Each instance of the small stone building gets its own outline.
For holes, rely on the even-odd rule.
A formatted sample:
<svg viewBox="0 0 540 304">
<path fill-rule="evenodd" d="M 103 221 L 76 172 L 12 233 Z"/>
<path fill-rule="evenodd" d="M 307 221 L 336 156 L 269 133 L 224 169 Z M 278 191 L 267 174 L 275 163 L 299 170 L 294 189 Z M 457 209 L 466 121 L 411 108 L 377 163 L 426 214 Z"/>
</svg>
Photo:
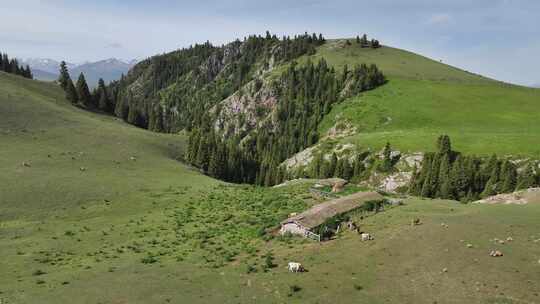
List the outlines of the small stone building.
<svg viewBox="0 0 540 304">
<path fill-rule="evenodd" d="M 314 232 L 316 228 L 323 224 L 329 219 L 342 214 L 345 214 L 361 207 L 366 201 L 382 200 L 383 196 L 376 192 L 361 192 L 335 199 L 316 205 L 305 211 L 289 218 L 281 222 L 280 234 L 291 233 L 320 241 L 320 236 Z"/>
</svg>

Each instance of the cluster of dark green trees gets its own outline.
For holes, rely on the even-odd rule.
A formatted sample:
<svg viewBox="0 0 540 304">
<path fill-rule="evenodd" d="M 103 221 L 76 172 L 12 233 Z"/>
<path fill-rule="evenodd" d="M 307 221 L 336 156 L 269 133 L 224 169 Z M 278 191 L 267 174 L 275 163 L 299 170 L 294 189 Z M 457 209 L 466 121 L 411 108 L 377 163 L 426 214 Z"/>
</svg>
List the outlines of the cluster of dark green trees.
<svg viewBox="0 0 540 304">
<path fill-rule="evenodd" d="M 228 181 L 252 183 L 269 186 L 279 183 L 290 174 L 280 165 L 285 159 L 317 142 L 319 138 L 317 131 L 320 121 L 330 110 L 333 104 L 350 95 L 376 87 L 384 83 L 385 78 L 375 65 L 367 66 L 363 65 L 355 67 L 351 72 L 346 66 L 340 74 L 328 66 L 325 60 L 321 59 L 316 65 L 310 61 L 300 66 L 293 61 L 284 73 L 275 81 L 270 84 L 276 93 L 278 101 L 272 119 L 265 120 L 264 124 L 244 137 L 220 138 L 210 123 L 194 129 L 190 136 L 187 160 L 211 175 Z M 319 169 L 318 175 L 329 175 L 348 176 L 354 174 L 354 170 L 347 161 L 342 160 L 338 162 L 336 158 L 327 169 Z"/>
<path fill-rule="evenodd" d="M 113 82 L 108 86 L 110 92 L 108 96 L 113 99 L 112 103 L 115 107 L 112 113 L 132 124 L 158 132 L 175 132 L 201 126 L 209 108 L 235 92 L 248 82 L 254 80 L 255 73 L 306 54 L 314 53 L 316 47 L 324 43 L 325 39 L 321 34 L 306 34 L 281 39 L 267 32 L 265 36 L 253 35 L 220 47 L 214 46 L 210 43 L 198 44 L 170 53 L 152 57 L 143 61 L 133 68 L 128 75 L 119 81 Z M 135 91 L 131 85 L 136 81 L 140 84 Z"/>
<path fill-rule="evenodd" d="M 531 163 L 519 173 L 515 164 L 507 159 L 499 159 L 495 154 L 487 160 L 473 156 L 465 156 L 458 152 L 452 151 L 449 137 L 444 135 L 438 138 L 437 147 L 437 152 L 426 153 L 420 171 L 415 169 L 409 190 L 411 194 L 425 197 L 449 199 L 454 199 L 467 202 L 501 193 L 507 193 L 518 190 L 540 185 L 540 177 L 535 172 Z"/>
<path fill-rule="evenodd" d="M 338 177 L 348 180 L 359 181 L 367 178 L 372 170 L 384 173 L 389 173 L 393 171 L 395 165 L 399 159 L 399 156 L 392 156 L 391 145 L 387 143 L 382 152 L 382 156 L 380 160 L 372 159 L 368 159 L 371 153 L 368 151 L 359 152 L 351 155 L 345 155 L 338 159 L 337 153 L 332 153 L 329 159 L 324 157 L 324 153 L 317 153 L 314 157 L 308 168 L 298 168 L 298 172 L 291 172 L 293 177 L 322 178 Z"/>
<path fill-rule="evenodd" d="M 338 158 L 334 152 L 329 159 L 325 159 L 323 153 L 317 153 L 315 156 L 308 170 L 306 171 L 296 173 L 297 176 L 316 178 L 322 178 L 339 177 L 348 180 L 358 180 L 363 176 L 366 169 L 364 162 L 369 153 L 359 153 L 354 159 L 352 163 L 348 157 Z"/>
<path fill-rule="evenodd" d="M 356 36 L 356 43 L 360 45 L 363 48 L 371 47 L 372 48 L 378 48 L 381 46 L 378 40 L 374 39 L 368 40 L 367 35 L 363 33 L 362 37 L 358 36 Z"/>
<path fill-rule="evenodd" d="M 75 85 L 71 78 L 65 61 L 62 61 L 60 65 L 60 73 L 58 81 L 63 90 L 65 91 L 66 97 L 72 104 L 84 107 L 91 110 L 98 110 L 109 113 L 114 110 L 114 105 L 108 93 L 108 91 L 103 79 L 99 79 L 98 86 L 91 93 L 87 83 L 84 74 L 81 72 Z"/>
<path fill-rule="evenodd" d="M 19 64 L 18 60 L 15 58 L 10 59 L 8 55 L 4 53 L 3 55 L 0 51 L 0 71 L 21 76 L 29 79 L 33 79 L 33 75 L 29 66 L 28 65 L 24 66 L 20 65 Z"/>
</svg>

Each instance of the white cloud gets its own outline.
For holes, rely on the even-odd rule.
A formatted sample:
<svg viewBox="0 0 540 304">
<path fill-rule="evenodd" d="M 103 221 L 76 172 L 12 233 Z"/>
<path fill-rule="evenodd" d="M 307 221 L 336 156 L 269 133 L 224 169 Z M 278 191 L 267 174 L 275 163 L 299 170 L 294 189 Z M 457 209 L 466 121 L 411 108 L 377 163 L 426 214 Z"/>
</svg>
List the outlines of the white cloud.
<svg viewBox="0 0 540 304">
<path fill-rule="evenodd" d="M 428 24 L 435 25 L 449 24 L 452 20 L 452 16 L 450 14 L 442 13 L 438 13 L 436 14 L 432 14 L 428 19 Z"/>
<path fill-rule="evenodd" d="M 121 48 L 123 47 L 121 43 L 116 42 L 113 42 L 106 45 L 108 46 L 106 47 L 111 48 Z"/>
</svg>

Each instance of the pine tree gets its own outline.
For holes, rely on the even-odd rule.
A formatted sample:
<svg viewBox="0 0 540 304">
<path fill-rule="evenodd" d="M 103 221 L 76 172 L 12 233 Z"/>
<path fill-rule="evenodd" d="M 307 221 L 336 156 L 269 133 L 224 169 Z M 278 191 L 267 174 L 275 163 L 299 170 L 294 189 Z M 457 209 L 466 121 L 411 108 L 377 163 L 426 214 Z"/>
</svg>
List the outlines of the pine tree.
<svg viewBox="0 0 540 304">
<path fill-rule="evenodd" d="M 417 187 L 419 174 L 418 171 L 416 164 L 414 164 L 413 169 L 411 174 L 411 178 L 408 187 L 408 191 L 406 191 L 410 194 L 414 194 L 418 193 Z"/>
<path fill-rule="evenodd" d="M 353 169 L 350 164 L 348 159 L 345 157 L 342 159 L 344 160 L 343 165 L 343 171 L 342 178 L 349 180 L 353 177 Z"/>
<path fill-rule="evenodd" d="M 422 194 L 423 186 L 426 180 L 427 179 L 428 179 L 431 166 L 433 157 L 435 155 L 432 153 L 426 153 L 422 162 L 422 166 L 419 173 L 418 173 L 416 178 L 414 179 L 415 183 L 416 184 L 411 186 L 413 187 L 410 187 L 413 192 L 411 192 L 412 195 L 416 195 L 421 196 Z M 427 188 L 425 192 L 429 192 Z"/>
<path fill-rule="evenodd" d="M 353 176 L 354 178 L 359 179 L 365 170 L 365 166 L 363 162 L 363 160 L 360 155 L 358 155 L 354 163 Z"/>
<path fill-rule="evenodd" d="M 431 197 L 432 195 L 431 189 L 432 190 L 431 184 L 432 174 L 431 170 L 428 170 L 427 174 L 424 180 L 421 188 L 421 193 L 420 193 L 422 197 Z"/>
<path fill-rule="evenodd" d="M 74 85 L 72 80 L 69 78 L 68 77 L 67 81 L 65 93 L 66 99 L 72 103 L 73 104 L 77 104 L 79 101 L 79 99 L 77 91 Z"/>
<path fill-rule="evenodd" d="M 439 196 L 444 199 L 453 199 L 454 197 L 453 192 L 454 194 L 454 190 L 452 186 L 451 180 L 448 177 L 441 181 Z"/>
<path fill-rule="evenodd" d="M 501 188 L 501 192 L 504 193 L 508 193 L 512 192 L 516 189 L 517 179 L 517 172 L 514 164 L 507 160 L 503 163 L 503 165 L 501 171 L 502 171 L 501 182 L 502 180 Z"/>
<path fill-rule="evenodd" d="M 451 144 L 450 139 L 448 135 L 442 135 L 438 138 L 437 143 L 437 148 L 439 153 L 441 154 L 445 154 L 450 155 L 451 151 Z"/>
<path fill-rule="evenodd" d="M 199 140 L 200 140 L 199 134 L 199 130 L 198 129 L 194 129 L 190 134 L 188 140 L 188 147 L 186 155 L 186 159 L 189 163 L 194 165 L 196 164 L 196 160 L 198 153 Z"/>
<path fill-rule="evenodd" d="M 264 178 L 264 183 L 263 185 L 268 187 L 269 186 L 273 185 L 273 173 L 272 167 L 268 166 L 267 165 L 267 169 L 266 174 Z M 302 177 L 299 175 L 302 173 L 298 172 L 297 175 L 298 178 Z M 298 169 L 300 169 L 299 167 Z"/>
<path fill-rule="evenodd" d="M 219 144 L 216 144 L 212 145 L 212 149 L 210 152 L 208 168 L 208 175 L 218 178 L 222 178 L 224 174 L 224 169 L 226 165 L 224 162 L 224 150 L 222 145 L 218 143 Z"/>
<path fill-rule="evenodd" d="M 497 194 L 496 186 L 497 182 L 495 178 L 493 177 L 489 179 L 484 188 L 480 196 L 483 198 L 484 198 Z"/>
<path fill-rule="evenodd" d="M 429 182 L 430 192 L 433 198 L 440 195 L 439 172 L 440 168 L 441 158 L 440 154 L 435 154 L 432 163 L 430 171 L 430 178 Z"/>
<path fill-rule="evenodd" d="M 369 46 L 368 39 L 366 34 L 363 34 L 362 38 L 361 39 L 361 47 L 363 47 L 364 48 Z"/>
<path fill-rule="evenodd" d="M 452 168 L 450 172 L 450 176 L 451 186 L 454 191 L 454 195 L 456 199 L 460 199 L 466 195 L 468 188 L 468 181 L 466 173 L 464 169 L 464 164 L 463 157 L 458 156 L 452 165 Z"/>
<path fill-rule="evenodd" d="M 164 132 L 163 112 L 161 106 L 157 105 L 152 112 L 151 119 L 152 119 L 152 123 L 151 126 L 149 121 L 149 129 L 155 132 Z"/>
<path fill-rule="evenodd" d="M 97 96 L 98 104 L 98 108 L 103 111 L 108 112 L 110 111 L 110 108 L 107 93 L 106 87 L 103 79 L 101 77 L 98 82 L 98 87 L 97 92 L 98 98 Z"/>
<path fill-rule="evenodd" d="M 379 165 L 379 170 L 383 172 L 390 172 L 392 169 L 393 165 L 393 161 L 391 155 L 392 150 L 391 149 L 390 143 L 387 142 L 384 148 L 383 153 L 383 160 L 380 166 Z"/>
<path fill-rule="evenodd" d="M 530 188 L 535 186 L 536 184 L 536 180 L 534 172 L 533 167 L 530 163 L 519 175 L 519 176 L 516 189 L 519 190 Z"/>
<path fill-rule="evenodd" d="M 348 65 L 346 64 L 344 64 L 343 69 L 341 82 L 343 83 L 341 84 L 345 84 L 346 81 L 348 77 L 349 73 Z"/>
<path fill-rule="evenodd" d="M 316 178 L 320 178 L 321 166 L 322 166 L 324 161 L 322 153 L 318 153 L 314 158 L 313 162 L 312 160 L 311 171 L 311 177 Z"/>
<path fill-rule="evenodd" d="M 440 187 L 439 191 L 439 195 L 441 198 L 448 199 L 452 198 L 453 189 L 452 188 L 449 173 L 450 175 L 450 170 L 451 166 L 450 159 L 448 154 L 443 154 L 443 155 L 440 161 L 440 164 L 438 180 Z"/>
<path fill-rule="evenodd" d="M 208 167 L 209 155 L 209 149 L 208 140 L 206 137 L 202 137 L 199 141 L 198 153 L 197 156 L 196 163 L 203 171 L 207 171 Z"/>
<path fill-rule="evenodd" d="M 496 155 L 494 154 L 493 154 L 485 165 L 481 168 L 480 172 L 480 176 L 482 181 L 482 184 L 486 184 L 491 177 L 492 174 L 497 166 L 499 166 L 499 161 Z"/>
<path fill-rule="evenodd" d="M 4 53 L 2 56 L 2 70 L 7 73 L 10 73 L 11 70 L 9 57 L 8 55 Z"/>
<path fill-rule="evenodd" d="M 91 107 L 95 106 L 93 104 L 91 95 L 83 73 L 81 73 L 77 81 L 76 87 L 77 89 L 77 93 L 79 97 L 79 103 L 80 103 L 86 107 Z"/>
<path fill-rule="evenodd" d="M 333 174 L 334 173 L 330 171 L 331 167 L 331 166 L 330 162 L 323 159 L 323 161 L 320 168 L 319 178 L 328 178 L 332 176 Z"/>
<path fill-rule="evenodd" d="M 18 60 L 16 59 L 11 59 L 10 64 L 11 71 L 9 72 L 15 75 L 21 75 L 20 66 L 19 68 Z"/>
<path fill-rule="evenodd" d="M 208 175 L 215 177 L 219 176 L 218 175 L 219 170 L 217 150 L 211 150 L 210 153 L 208 167 Z"/>
<path fill-rule="evenodd" d="M 497 162 L 493 168 L 489 179 L 486 184 L 482 193 L 481 192 L 481 197 L 483 198 L 494 195 L 499 193 L 498 189 L 500 170 L 500 164 L 497 160 Z"/>
<path fill-rule="evenodd" d="M 343 178 L 344 172 L 344 163 L 345 161 L 343 156 L 342 158 L 337 161 L 337 163 L 336 168 L 334 173 L 334 177 L 338 177 Z"/>
<path fill-rule="evenodd" d="M 23 76 L 26 78 L 31 79 L 33 79 L 33 75 L 29 66 L 30 65 L 26 65 L 26 67 L 25 67 Z"/>
<path fill-rule="evenodd" d="M 335 176 L 336 172 L 337 162 L 338 164 L 338 159 L 336 153 L 333 153 L 331 157 L 331 158 L 328 170 L 329 172 L 327 173 L 331 176 Z"/>
<path fill-rule="evenodd" d="M 461 199 L 461 202 L 465 203 L 470 202 L 474 200 L 474 195 L 471 189 L 469 189 L 466 196 Z"/>
<path fill-rule="evenodd" d="M 60 85 L 63 90 L 67 90 L 70 79 L 71 79 L 68 70 L 67 65 L 65 61 L 62 61 L 60 65 L 60 74 L 58 80 L 58 81 Z"/>
</svg>

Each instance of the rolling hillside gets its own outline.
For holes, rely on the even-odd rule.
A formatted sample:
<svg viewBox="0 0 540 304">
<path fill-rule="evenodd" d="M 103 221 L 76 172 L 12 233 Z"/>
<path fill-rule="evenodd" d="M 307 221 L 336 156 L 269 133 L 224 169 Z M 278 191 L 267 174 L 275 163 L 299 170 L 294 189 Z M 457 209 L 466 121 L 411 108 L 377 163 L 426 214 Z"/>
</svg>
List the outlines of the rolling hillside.
<svg viewBox="0 0 540 304">
<path fill-rule="evenodd" d="M 299 239 L 275 237 L 265 231 L 293 212 L 300 212 L 318 201 L 309 194 L 310 181 L 274 188 L 227 184 L 203 175 L 179 161 L 186 152 L 187 135 L 155 133 L 129 125 L 114 117 L 90 112 L 71 106 L 58 86 L 0 73 L 0 253 L 0 303 L 260 303 L 534 303 L 540 301 L 540 252 L 540 200 L 524 205 L 496 205 L 460 204 L 454 201 L 407 198 L 404 206 L 393 207 L 376 214 L 371 213 L 354 216 L 362 230 L 374 234 L 375 240 L 363 243 L 355 232 L 342 231 L 335 240 L 319 244 Z M 339 67 L 344 63 L 374 61 L 390 80 L 382 86 L 338 103 L 320 125 L 321 132 L 327 131 L 340 116 L 356 125 L 360 132 L 343 140 L 377 148 L 389 140 L 399 149 L 416 151 L 430 149 L 439 133 L 449 133 L 458 150 L 484 154 L 495 152 L 537 156 L 537 90 L 511 86 L 464 72 L 410 53 L 385 47 L 376 50 L 342 46 L 340 41 L 331 41 L 319 47 L 314 57 L 324 56 L 330 65 Z M 300 261 L 309 272 L 292 274 L 285 267 L 289 261 Z M 496 259 L 488 255 L 491 250 L 501 250 L 505 255 Z M 419 218 L 422 225 L 410 226 L 414 218 Z M 494 240 L 509 238 L 514 240 L 503 244 Z"/>
<path fill-rule="evenodd" d="M 0 112 L 4 116 L 0 123 L 2 149 L 0 153 L 0 163 L 4 172 L 0 178 L 0 183 L 3 188 L 1 200 L 2 210 L 1 219 L 12 219 L 24 215 L 34 215 L 41 217 L 46 213 L 63 208 L 73 208 L 86 203 L 98 202 L 104 199 L 125 198 L 134 195 L 142 189 L 153 187 L 164 187 L 172 183 L 182 184 L 188 175 L 201 180 L 203 184 L 213 182 L 195 172 L 191 171 L 174 159 L 183 155 L 185 137 L 178 136 L 154 134 L 122 123 L 111 117 L 95 115 L 73 107 L 65 101 L 63 92 L 55 85 L 36 81 L 25 81 L 18 77 L 2 73 L 0 84 Z"/>
<path fill-rule="evenodd" d="M 372 155 L 389 142 L 393 149 L 407 154 L 432 151 L 435 140 L 442 134 L 450 135 L 455 151 L 485 157 L 495 153 L 503 157 L 522 158 L 540 158 L 537 117 L 540 113 L 540 90 L 506 84 L 461 70 L 410 52 L 389 47 L 365 47 L 353 40 L 325 40 L 322 35 L 302 35 L 282 40 L 269 34 L 265 37 L 254 36 L 218 47 L 208 43 L 152 57 L 136 65 L 122 81 L 111 84 L 109 91 L 118 92 L 111 97 L 115 115 L 134 125 L 160 132 L 175 132 L 186 129 L 192 131 L 186 160 L 209 175 L 229 182 L 243 182 L 269 186 L 281 183 L 284 179 L 303 176 L 316 177 L 338 176 L 350 179 L 352 174 L 341 172 L 328 172 L 328 168 L 339 168 L 330 164 L 313 168 L 308 160 L 322 153 L 328 162 L 340 144 L 350 148 L 336 157 L 342 159 L 347 153 L 350 160 L 367 151 Z M 298 162 L 298 166 L 285 169 L 283 164 L 319 142 L 330 131 L 334 133 L 345 126 L 348 130 L 346 137 L 324 142 L 324 147 Z"/>
<path fill-rule="evenodd" d="M 345 64 L 352 66 L 356 63 L 376 63 L 388 78 L 388 83 L 381 87 L 349 99 L 335 107 L 320 126 L 320 131 L 325 132 L 337 121 L 347 120 L 359 129 L 357 134 L 342 141 L 355 143 L 361 146 L 379 149 L 388 141 L 400 151 L 430 151 L 437 137 L 441 134 L 449 134 L 457 150 L 461 152 L 488 155 L 492 153 L 540 157 L 540 126 L 536 119 L 540 114 L 540 90 L 506 84 L 472 74 L 406 51 L 389 47 L 377 49 L 361 48 L 354 43 L 350 46 L 346 45 L 344 40 L 330 41 L 319 48 L 315 58 L 324 57 L 330 64 L 339 69 Z"/>
</svg>

